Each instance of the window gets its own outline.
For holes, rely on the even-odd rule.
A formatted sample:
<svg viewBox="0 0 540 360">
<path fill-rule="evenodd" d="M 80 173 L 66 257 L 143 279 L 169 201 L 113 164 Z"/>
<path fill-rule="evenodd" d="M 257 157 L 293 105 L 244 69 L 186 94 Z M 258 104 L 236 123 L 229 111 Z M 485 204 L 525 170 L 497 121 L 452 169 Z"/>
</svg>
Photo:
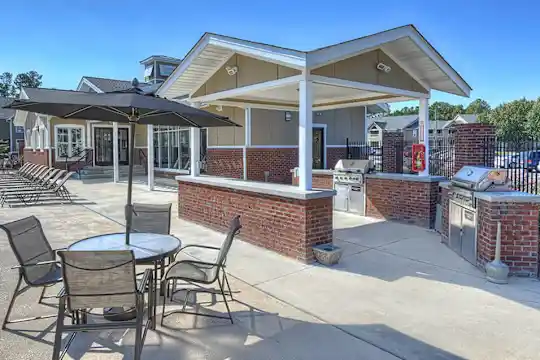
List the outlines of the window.
<svg viewBox="0 0 540 360">
<path fill-rule="evenodd" d="M 153 74 L 153 65 L 150 65 L 146 67 L 144 71 L 144 77 L 145 81 L 147 81 L 151 79 Z"/>
<path fill-rule="evenodd" d="M 375 130 L 377 129 L 373 130 L 370 130 L 370 134 L 373 135 L 379 135 L 379 130 Z"/>
<path fill-rule="evenodd" d="M 167 77 L 173 72 L 176 67 L 175 65 L 163 64 L 159 64 L 159 75 L 162 77 Z"/>
<path fill-rule="evenodd" d="M 55 127 L 55 133 L 56 155 L 57 159 L 74 157 L 81 152 L 84 148 L 84 127 L 75 125 L 68 126 L 64 125 L 60 125 Z"/>
<path fill-rule="evenodd" d="M 418 131 L 419 130 L 415 129 L 412 131 L 413 137 L 418 137 Z"/>
<path fill-rule="evenodd" d="M 189 130 L 178 127 L 170 126 L 154 126 L 154 147 L 155 165 L 157 168 L 174 170 L 187 170 L 189 166 L 190 153 L 189 138 Z"/>
</svg>

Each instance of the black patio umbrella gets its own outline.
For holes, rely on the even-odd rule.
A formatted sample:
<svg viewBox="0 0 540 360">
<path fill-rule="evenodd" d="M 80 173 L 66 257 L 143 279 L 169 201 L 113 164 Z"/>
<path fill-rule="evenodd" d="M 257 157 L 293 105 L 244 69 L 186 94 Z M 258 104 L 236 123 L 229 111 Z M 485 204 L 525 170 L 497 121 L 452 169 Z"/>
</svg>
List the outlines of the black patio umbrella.
<svg viewBox="0 0 540 360">
<path fill-rule="evenodd" d="M 132 201 L 133 161 L 135 130 L 135 124 L 179 126 L 203 128 L 209 127 L 240 126 L 226 117 L 221 116 L 177 102 L 158 97 L 155 93 L 156 87 L 139 87 L 139 82 L 135 78 L 132 83 L 132 88 L 126 90 L 106 93 L 97 93 L 37 88 L 25 88 L 24 91 L 29 99 L 17 99 L 3 107 L 7 108 L 43 114 L 66 119 L 100 120 L 130 124 L 131 131 L 130 140 L 127 205 L 126 210 L 126 243 L 129 243 L 132 221 Z"/>
</svg>

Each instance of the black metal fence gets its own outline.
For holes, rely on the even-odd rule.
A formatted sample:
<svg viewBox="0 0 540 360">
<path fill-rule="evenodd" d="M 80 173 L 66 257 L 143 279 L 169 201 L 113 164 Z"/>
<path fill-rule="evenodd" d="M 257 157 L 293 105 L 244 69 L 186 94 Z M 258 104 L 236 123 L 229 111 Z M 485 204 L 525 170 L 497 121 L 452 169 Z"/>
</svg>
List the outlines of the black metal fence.
<svg viewBox="0 0 540 360">
<path fill-rule="evenodd" d="M 348 138 L 346 143 L 347 155 L 347 159 L 353 159 L 372 160 L 376 172 L 383 172 L 382 151 L 382 144 L 379 142 L 373 142 L 369 143 L 361 142 L 349 141 Z"/>
<path fill-rule="evenodd" d="M 454 148 L 454 138 L 451 134 L 443 136 L 430 138 L 429 142 L 430 150 L 430 159 L 429 163 L 430 167 L 430 175 L 444 176 L 448 178 L 452 177 L 454 173 L 455 153 Z M 402 152 L 403 156 L 403 173 L 415 174 L 412 170 L 413 157 L 412 148 L 414 144 L 418 143 L 417 139 L 408 139 L 404 138 L 403 143 L 396 146 L 402 147 L 396 153 Z"/>
<path fill-rule="evenodd" d="M 444 176 L 450 178 L 454 175 L 455 153 L 454 135 L 450 134 L 444 136 L 431 138 L 429 142 L 430 144 L 430 175 Z"/>
<path fill-rule="evenodd" d="M 540 166 L 540 139 L 504 139 L 492 137 L 486 137 L 484 140 L 484 165 L 490 167 L 502 168 L 507 169 L 508 175 L 513 189 L 534 194 L 540 194 L 539 178 Z"/>
</svg>

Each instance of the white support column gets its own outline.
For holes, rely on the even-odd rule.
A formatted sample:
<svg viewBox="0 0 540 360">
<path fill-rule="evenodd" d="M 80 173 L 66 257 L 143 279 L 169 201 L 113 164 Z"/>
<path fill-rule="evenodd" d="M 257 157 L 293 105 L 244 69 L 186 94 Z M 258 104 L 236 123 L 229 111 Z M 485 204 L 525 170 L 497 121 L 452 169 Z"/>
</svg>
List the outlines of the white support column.
<svg viewBox="0 0 540 360">
<path fill-rule="evenodd" d="M 46 127 L 47 130 L 45 143 L 48 150 L 48 166 L 53 167 L 52 153 L 51 140 L 50 142 L 51 136 L 51 134 L 53 134 L 51 127 L 51 116 L 47 116 L 47 120 Z"/>
<path fill-rule="evenodd" d="M 429 118 L 429 101 L 427 98 L 419 99 L 419 129 L 422 133 L 421 134 L 421 139 L 420 143 L 423 143 L 425 147 L 425 170 L 419 173 L 420 176 L 428 176 L 429 174 L 430 161 L 429 136 L 430 123 Z"/>
<path fill-rule="evenodd" d="M 306 78 L 299 82 L 299 188 L 302 190 L 311 190 L 312 186 L 312 104 L 312 82 Z"/>
<path fill-rule="evenodd" d="M 244 126 L 245 130 L 245 145 L 243 149 L 243 176 L 244 180 L 247 180 L 247 148 L 251 146 L 251 119 L 252 111 L 251 107 L 246 107 L 245 110 L 245 122 Z"/>
<path fill-rule="evenodd" d="M 119 157 L 118 136 L 118 124 L 117 122 L 113 122 L 113 180 L 116 184 L 119 180 Z"/>
<path fill-rule="evenodd" d="M 152 192 L 154 189 L 154 156 L 155 158 L 154 150 L 154 146 L 153 125 L 147 125 L 147 160 L 148 182 L 148 189 Z"/>
<path fill-rule="evenodd" d="M 190 170 L 190 175 L 194 177 L 199 176 L 200 172 L 200 129 L 195 127 L 190 127 L 190 165 L 191 163 Z"/>
</svg>

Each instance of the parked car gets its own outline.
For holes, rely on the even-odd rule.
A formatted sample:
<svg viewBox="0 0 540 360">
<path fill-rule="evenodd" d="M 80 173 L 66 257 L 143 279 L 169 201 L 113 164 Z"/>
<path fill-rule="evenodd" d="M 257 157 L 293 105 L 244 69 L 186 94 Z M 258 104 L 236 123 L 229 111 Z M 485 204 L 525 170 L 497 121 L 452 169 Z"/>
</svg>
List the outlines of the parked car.
<svg viewBox="0 0 540 360">
<path fill-rule="evenodd" d="M 540 150 L 534 150 L 530 151 L 526 151 L 510 154 L 495 157 L 495 167 L 515 169 L 516 168 L 526 169 L 530 171 L 536 171 L 540 162 Z"/>
</svg>

